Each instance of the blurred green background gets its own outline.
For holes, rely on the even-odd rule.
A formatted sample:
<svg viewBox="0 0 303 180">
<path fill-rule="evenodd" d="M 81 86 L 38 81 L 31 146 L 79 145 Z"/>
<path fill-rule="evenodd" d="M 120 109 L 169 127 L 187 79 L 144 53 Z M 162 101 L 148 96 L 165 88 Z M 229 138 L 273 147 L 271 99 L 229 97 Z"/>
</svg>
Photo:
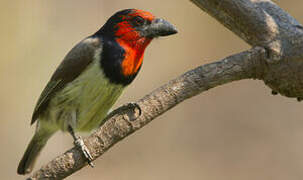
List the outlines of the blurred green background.
<svg viewBox="0 0 303 180">
<path fill-rule="evenodd" d="M 132 0 L 88 0 L 38 0 L 16 1 L 2 0 L 0 8 L 1 33 L 0 64 L 0 111 L 1 115 L 0 136 L 0 163 L 1 179 L 25 179 L 16 174 L 17 165 L 34 131 L 34 126 L 30 127 L 30 118 L 37 99 L 55 69 L 65 55 L 77 42 L 96 31 L 116 11 L 127 8 L 137 8 L 146 10 L 175 24 L 179 30 L 179 34 L 165 38 L 160 38 L 152 42 L 146 52 L 144 64 L 140 74 L 116 105 L 136 100 L 171 79 L 197 66 L 215 61 L 249 48 L 249 46 L 187 0 L 156 0 L 152 1 Z M 246 80 L 228 84 L 208 91 L 181 104 L 163 115 L 141 130 L 116 145 L 95 162 L 96 168 L 87 167 L 68 178 L 76 180 L 89 179 L 124 180 L 167 180 L 171 179 L 240 180 L 286 180 L 303 180 L 303 137 L 302 104 L 293 99 L 271 95 L 271 91 L 260 81 Z M 69 135 L 59 132 L 51 139 L 38 160 L 35 169 L 72 147 L 72 139 Z M 303 0 L 282 0 L 276 2 L 300 21 L 303 22 Z"/>
</svg>

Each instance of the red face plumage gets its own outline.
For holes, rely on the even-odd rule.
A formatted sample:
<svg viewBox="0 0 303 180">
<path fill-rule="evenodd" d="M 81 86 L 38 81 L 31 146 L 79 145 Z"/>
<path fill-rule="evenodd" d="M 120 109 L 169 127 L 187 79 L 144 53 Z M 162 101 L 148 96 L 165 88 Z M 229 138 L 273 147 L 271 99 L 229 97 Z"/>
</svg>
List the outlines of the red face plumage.
<svg viewBox="0 0 303 180">
<path fill-rule="evenodd" d="M 132 12 L 120 18 L 124 21 L 117 23 L 117 29 L 115 33 L 116 39 L 120 46 L 125 50 L 124 59 L 121 66 L 123 75 L 128 76 L 132 75 L 138 72 L 143 60 L 143 56 L 145 48 L 148 46 L 152 39 L 153 38 L 142 37 L 138 31 L 137 31 L 135 26 L 134 28 L 134 23 L 144 23 L 143 21 L 141 22 L 135 22 L 140 20 L 141 18 L 145 21 L 147 22 L 151 22 L 155 17 L 150 13 L 145 11 L 139 10 L 133 10 Z M 138 19 L 139 16 L 139 20 Z"/>
<path fill-rule="evenodd" d="M 150 13 L 145 11 L 139 10 L 132 10 L 131 13 L 130 13 L 126 15 L 122 15 L 121 19 L 124 20 L 116 24 L 117 28 L 117 29 L 115 33 L 116 37 L 119 37 L 119 39 L 122 39 L 126 41 L 129 41 L 129 43 L 132 43 L 132 41 L 135 41 L 141 38 L 140 33 L 137 31 L 136 30 L 133 23 L 134 20 L 136 24 L 137 23 L 144 23 L 143 21 L 141 22 L 136 22 L 137 18 L 139 17 L 146 21 L 150 22 L 156 18 Z"/>
<path fill-rule="evenodd" d="M 154 37 L 166 36 L 177 33 L 176 28 L 166 20 L 159 18 L 155 18 L 155 16 L 148 12 L 134 9 L 126 9 L 116 13 L 112 16 L 109 19 L 105 24 L 94 36 L 100 37 L 103 41 L 103 45 L 101 67 L 105 74 L 110 80 L 111 82 L 126 85 L 130 84 L 134 79 L 138 73 L 142 64 L 144 52 L 146 48 Z"/>
</svg>

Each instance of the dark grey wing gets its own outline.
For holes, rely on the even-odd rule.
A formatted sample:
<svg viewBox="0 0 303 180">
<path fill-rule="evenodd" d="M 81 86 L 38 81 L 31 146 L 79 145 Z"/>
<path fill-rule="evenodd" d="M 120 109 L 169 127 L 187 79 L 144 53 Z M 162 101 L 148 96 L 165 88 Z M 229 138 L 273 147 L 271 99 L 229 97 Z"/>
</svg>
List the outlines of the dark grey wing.
<svg viewBox="0 0 303 180">
<path fill-rule="evenodd" d="M 52 76 L 50 80 L 41 94 L 34 110 L 32 117 L 31 124 L 35 122 L 41 113 L 42 113 L 47 109 L 49 102 L 54 95 L 59 91 L 65 87 L 65 85 L 77 78 L 93 60 L 95 55 L 97 51 L 96 50 L 100 48 L 101 50 L 101 43 L 99 38 L 93 37 L 88 37 L 76 45 L 66 56 Z"/>
</svg>

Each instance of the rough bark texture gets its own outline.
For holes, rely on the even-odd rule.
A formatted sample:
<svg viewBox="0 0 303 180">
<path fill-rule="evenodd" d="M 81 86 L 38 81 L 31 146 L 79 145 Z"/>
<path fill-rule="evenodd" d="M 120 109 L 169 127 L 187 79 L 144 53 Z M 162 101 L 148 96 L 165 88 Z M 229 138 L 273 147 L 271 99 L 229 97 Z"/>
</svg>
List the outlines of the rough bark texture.
<svg viewBox="0 0 303 180">
<path fill-rule="evenodd" d="M 303 67 L 303 27 L 293 18 L 272 2 L 268 0 L 191 0 L 203 10 L 212 16 L 248 43 L 254 47 L 252 49 L 226 58 L 217 62 L 201 66 L 184 74 L 152 92 L 136 102 L 140 107 L 142 111 L 140 117 L 138 110 L 125 110 L 125 108 L 119 108 L 106 122 L 102 127 L 84 140 L 94 159 L 100 156 L 116 143 L 137 130 L 141 128 L 157 117 L 184 100 L 200 93 L 214 87 L 234 81 L 244 79 L 258 79 L 262 80 L 275 91 L 283 95 L 290 97 L 303 97 Z M 76 148 L 72 148 L 50 162 L 32 175 L 29 179 L 42 179 L 46 178 L 55 179 L 62 179 L 68 176 L 87 165 L 86 161 L 81 152 Z"/>
<path fill-rule="evenodd" d="M 253 46 L 257 46 L 264 47 L 268 52 L 268 59 L 267 57 L 268 66 L 262 79 L 265 83 L 275 91 L 287 97 L 303 97 L 303 60 L 302 62 L 303 56 L 303 27 L 292 17 L 270 0 L 190 0 L 221 23 L 249 44 Z"/>
</svg>

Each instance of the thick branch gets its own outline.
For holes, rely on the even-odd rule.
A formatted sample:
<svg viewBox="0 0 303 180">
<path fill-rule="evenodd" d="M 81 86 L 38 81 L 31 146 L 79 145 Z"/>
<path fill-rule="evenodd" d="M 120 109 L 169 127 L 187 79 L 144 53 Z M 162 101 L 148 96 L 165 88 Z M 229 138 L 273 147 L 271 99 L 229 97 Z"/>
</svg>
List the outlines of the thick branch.
<svg viewBox="0 0 303 180">
<path fill-rule="evenodd" d="M 222 24 L 232 31 L 244 40 L 249 44 L 253 46 L 261 46 L 265 47 L 273 41 L 280 39 L 290 40 L 289 37 L 295 36 L 291 33 L 301 33 L 296 26 L 301 26 L 297 21 L 278 6 L 270 0 L 190 0 L 196 5 L 216 19 Z"/>
<path fill-rule="evenodd" d="M 89 149 L 94 159 L 98 158 L 100 156 L 116 143 L 144 126 L 160 115 L 164 113 L 186 99 L 187 99 L 211 88 L 237 80 L 252 78 L 260 78 L 263 74 L 262 70 L 264 66 L 263 62 L 266 56 L 266 51 L 262 48 L 257 47 L 252 49 L 226 58 L 220 61 L 205 65 L 199 67 L 190 71 L 171 81 L 142 98 L 137 103 L 140 107 L 142 111 L 141 115 L 136 119 L 132 121 L 133 117 L 138 115 L 138 112 L 130 111 L 118 111 L 112 118 L 108 119 L 102 127 L 84 140 L 86 145 Z M 57 179 L 61 179 L 66 177 L 77 171 L 87 165 L 86 160 L 78 149 L 74 147 L 50 162 L 32 175 L 30 179 L 41 179 L 46 178 Z"/>
<path fill-rule="evenodd" d="M 268 53 L 267 64 L 268 62 L 268 67 L 262 80 L 271 88 L 275 91 L 288 97 L 303 97 L 303 50 L 303 28 L 295 19 L 270 0 L 190 0 L 196 5 L 216 19 L 222 24 L 248 43 L 253 46 L 257 46 L 264 47 Z"/>
</svg>

